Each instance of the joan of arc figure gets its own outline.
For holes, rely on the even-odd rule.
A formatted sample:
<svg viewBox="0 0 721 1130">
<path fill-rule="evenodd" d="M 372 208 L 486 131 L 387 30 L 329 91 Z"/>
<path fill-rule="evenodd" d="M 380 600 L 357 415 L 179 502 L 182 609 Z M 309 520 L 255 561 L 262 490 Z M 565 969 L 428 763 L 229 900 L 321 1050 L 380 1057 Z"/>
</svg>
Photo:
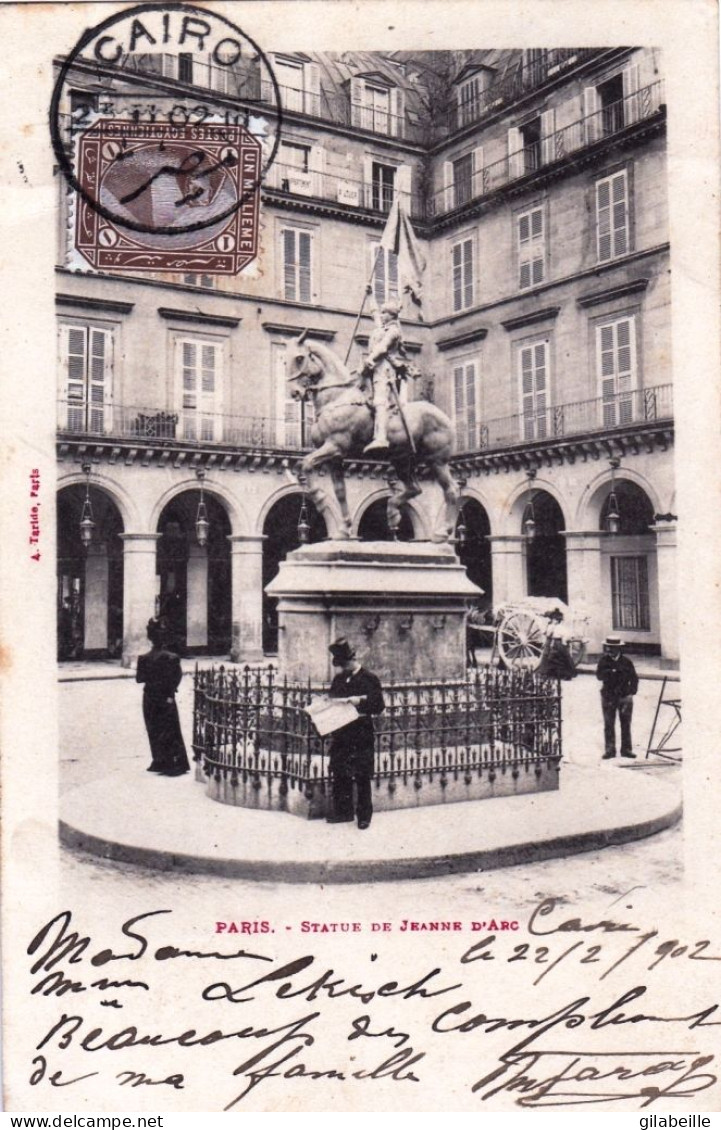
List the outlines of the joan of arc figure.
<svg viewBox="0 0 721 1130">
<path fill-rule="evenodd" d="M 373 289 L 370 284 L 366 290 L 371 297 L 371 310 L 375 325 L 369 341 L 370 352 L 363 366 L 364 374 L 372 375 L 374 435 L 364 452 L 382 454 L 388 451 L 387 429 L 389 408 L 393 405 L 398 406 L 397 395 L 400 384 L 406 379 L 416 373 L 416 368 L 406 360 L 400 316 L 401 304 L 395 300 L 389 300 L 379 309 L 373 295 Z"/>
</svg>

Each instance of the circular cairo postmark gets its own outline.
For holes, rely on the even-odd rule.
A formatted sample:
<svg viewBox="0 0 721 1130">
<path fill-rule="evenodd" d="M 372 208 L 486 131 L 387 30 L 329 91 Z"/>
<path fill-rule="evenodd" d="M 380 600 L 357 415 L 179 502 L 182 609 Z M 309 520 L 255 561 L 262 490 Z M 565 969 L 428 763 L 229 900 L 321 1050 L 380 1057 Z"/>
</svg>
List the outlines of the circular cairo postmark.
<svg viewBox="0 0 721 1130">
<path fill-rule="evenodd" d="M 75 248 L 94 268 L 194 271 L 236 273 L 257 255 L 259 188 L 278 151 L 282 119 L 280 92 L 271 65 L 258 45 L 224 16 L 192 5 L 147 3 L 126 9 L 85 32 L 62 62 L 50 105 L 50 131 L 57 162 L 75 197 Z"/>
</svg>

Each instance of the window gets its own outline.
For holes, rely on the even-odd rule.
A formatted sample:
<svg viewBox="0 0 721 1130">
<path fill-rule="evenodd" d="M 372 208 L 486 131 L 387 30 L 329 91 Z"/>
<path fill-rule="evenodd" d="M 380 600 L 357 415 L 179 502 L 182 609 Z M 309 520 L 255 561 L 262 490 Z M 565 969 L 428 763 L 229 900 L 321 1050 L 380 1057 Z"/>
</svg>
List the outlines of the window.
<svg viewBox="0 0 721 1130">
<path fill-rule="evenodd" d="M 620 73 L 597 87 L 598 100 L 600 107 L 600 126 L 602 135 L 606 136 L 622 129 L 624 125 L 624 91 L 623 76 Z"/>
<path fill-rule="evenodd" d="M 646 556 L 611 557 L 612 619 L 614 630 L 650 631 L 648 565 Z"/>
<path fill-rule="evenodd" d="M 212 275 L 192 273 L 184 275 L 184 282 L 189 285 L 195 286 L 199 286 L 206 289 L 213 289 L 215 286 L 215 280 Z"/>
<path fill-rule="evenodd" d="M 548 436 L 548 412 L 549 390 L 548 365 L 548 342 L 544 340 L 522 346 L 518 353 L 519 366 L 520 401 L 522 420 L 522 437 L 523 441 L 543 439 Z"/>
<path fill-rule="evenodd" d="M 370 131 L 390 136 L 404 136 L 404 92 L 398 87 L 385 84 L 383 77 L 379 75 L 377 81 L 373 78 L 352 77 L 350 81 L 351 124 Z"/>
<path fill-rule="evenodd" d="M 371 197 L 370 206 L 375 210 L 385 212 L 390 211 L 393 201 L 396 167 L 373 161 L 371 172 Z"/>
<path fill-rule="evenodd" d="M 312 195 L 313 181 L 311 166 L 311 146 L 292 142 L 282 142 L 280 147 L 279 160 L 275 176 L 277 177 L 276 183 L 282 190 L 307 195 Z"/>
<path fill-rule="evenodd" d="M 467 309 L 473 305 L 474 299 L 474 290 L 473 237 L 468 237 L 452 245 L 451 251 L 452 265 L 452 306 L 454 312 Z"/>
<path fill-rule="evenodd" d="M 280 90 L 283 107 L 288 110 L 301 112 L 304 108 L 304 69 L 302 63 L 275 57 L 275 71 Z"/>
<path fill-rule="evenodd" d="M 283 296 L 288 300 L 304 302 L 312 302 L 312 233 L 306 230 L 291 228 L 285 228 L 281 231 L 283 275 Z"/>
<path fill-rule="evenodd" d="M 478 395 L 478 365 L 476 359 L 454 365 L 452 373 L 453 387 L 453 412 L 458 450 L 464 452 L 476 450 L 479 444 L 478 425 L 479 414 Z"/>
<path fill-rule="evenodd" d="M 457 123 L 460 127 L 475 121 L 479 117 L 484 105 L 483 94 L 487 85 L 487 73 L 481 72 L 470 77 L 460 84 L 457 94 Z"/>
<path fill-rule="evenodd" d="M 637 383 L 636 364 L 635 317 L 624 317 L 597 326 L 597 361 L 602 407 L 602 422 L 604 427 L 612 427 L 631 422 L 634 418 L 634 391 Z"/>
<path fill-rule="evenodd" d="M 519 128 L 522 140 L 523 156 L 523 171 L 526 173 L 534 171 L 540 167 L 541 163 L 541 121 L 539 116 Z"/>
<path fill-rule="evenodd" d="M 469 153 L 453 162 L 454 206 L 459 206 L 471 200 L 473 196 L 473 155 Z"/>
<path fill-rule="evenodd" d="M 517 221 L 519 276 L 519 287 L 523 289 L 543 283 L 545 275 L 545 231 L 543 207 L 533 209 L 518 216 Z"/>
<path fill-rule="evenodd" d="M 183 339 L 176 340 L 176 373 L 180 410 L 179 434 L 181 438 L 193 441 L 217 441 L 222 438 L 222 429 L 219 415 L 221 407 L 221 350 L 219 345 L 200 339 Z"/>
<path fill-rule="evenodd" d="M 189 52 L 180 52 L 177 57 L 178 77 L 179 81 L 193 84 L 193 55 Z"/>
<path fill-rule="evenodd" d="M 309 173 L 310 146 L 284 141 L 281 143 L 280 160 L 282 165 L 295 169 L 303 173 Z"/>
<path fill-rule="evenodd" d="M 62 377 L 61 399 L 62 407 L 60 426 L 70 431 L 103 434 L 109 431 L 111 423 L 112 382 L 113 372 L 113 335 L 110 329 L 89 325 L 61 325 L 59 329 L 60 339 L 60 365 Z"/>
<path fill-rule="evenodd" d="M 289 394 L 287 379 L 287 348 L 285 343 L 274 341 L 271 345 L 272 357 L 272 368 L 275 390 L 277 430 L 276 437 L 278 443 L 282 446 L 294 449 L 303 449 L 310 446 L 310 430 L 315 418 L 312 401 L 292 399 Z"/>
<path fill-rule="evenodd" d="M 379 241 L 373 241 L 370 245 L 370 266 L 373 270 L 373 291 L 376 302 L 380 305 L 392 298 L 398 298 L 398 257 L 394 252 L 381 246 Z"/>
<path fill-rule="evenodd" d="M 628 192 L 627 174 L 625 169 L 596 182 L 596 212 L 597 256 L 599 262 L 605 262 L 626 254 L 630 251 Z"/>
</svg>

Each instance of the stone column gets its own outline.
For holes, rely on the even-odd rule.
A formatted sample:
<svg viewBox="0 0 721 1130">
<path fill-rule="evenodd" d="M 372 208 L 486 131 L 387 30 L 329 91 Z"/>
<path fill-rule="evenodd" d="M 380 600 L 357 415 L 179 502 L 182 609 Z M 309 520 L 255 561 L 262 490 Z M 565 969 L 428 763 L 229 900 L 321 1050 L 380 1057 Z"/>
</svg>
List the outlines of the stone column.
<svg viewBox="0 0 721 1130">
<path fill-rule="evenodd" d="M 490 535 L 489 540 L 491 547 L 493 590 L 493 602 L 496 607 L 508 601 L 517 600 L 527 595 L 527 585 L 524 548 L 525 538 L 521 535 Z"/>
<path fill-rule="evenodd" d="M 679 665 L 678 616 L 678 599 L 676 559 L 677 531 L 676 521 L 663 521 L 650 528 L 656 535 L 657 564 L 659 599 L 659 620 L 662 666 L 676 669 Z"/>
<path fill-rule="evenodd" d="M 107 548 L 105 544 L 89 546 L 85 564 L 85 604 L 84 627 L 84 650 L 89 651 L 105 650 L 108 645 L 108 565 Z"/>
<path fill-rule="evenodd" d="M 138 655 L 147 650 L 149 646 L 146 631 L 147 621 L 155 615 L 156 577 L 156 547 L 160 534 L 125 533 L 120 535 L 123 541 L 123 647 L 122 664 L 127 667 L 134 665 Z"/>
<path fill-rule="evenodd" d="M 187 634 L 186 638 L 188 647 L 206 647 L 208 642 L 208 570 L 209 566 L 207 546 L 201 546 L 195 543 L 190 546 L 187 567 L 187 610 L 186 614 Z"/>
<path fill-rule="evenodd" d="M 231 546 L 232 627 L 231 659 L 235 662 L 257 662 L 263 660 L 262 631 L 263 627 L 262 608 L 262 557 L 263 535 L 230 535 L 228 539 Z"/>
<path fill-rule="evenodd" d="M 610 594 L 604 593 L 602 585 L 602 556 L 601 549 L 604 534 L 597 531 L 563 531 L 566 542 L 568 597 L 568 604 L 571 611 L 584 611 L 589 615 L 587 652 L 590 656 L 601 654 L 604 637 L 611 630 L 610 613 Z"/>
</svg>

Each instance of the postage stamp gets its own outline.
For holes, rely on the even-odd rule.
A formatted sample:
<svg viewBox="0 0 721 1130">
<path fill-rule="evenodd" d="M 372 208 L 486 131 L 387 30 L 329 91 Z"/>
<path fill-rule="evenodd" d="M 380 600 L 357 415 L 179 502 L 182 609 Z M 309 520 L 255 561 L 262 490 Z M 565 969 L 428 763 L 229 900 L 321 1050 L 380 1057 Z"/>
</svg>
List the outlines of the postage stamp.
<svg viewBox="0 0 721 1130">
<path fill-rule="evenodd" d="M 94 124 L 78 139 L 78 175 L 83 192 L 76 211 L 75 247 L 95 268 L 180 271 L 202 271 L 219 274 L 236 274 L 256 257 L 258 242 L 260 143 L 242 126 L 185 125 L 180 127 L 165 123 L 141 124 L 107 118 Z M 88 199 L 101 201 L 104 215 Z"/>
<path fill-rule="evenodd" d="M 189 5 L 143 5 L 123 10 L 86 31 L 64 60 L 54 88 L 50 110 L 51 138 L 57 161 L 71 194 L 72 247 L 81 260 L 98 269 L 236 274 L 253 261 L 258 253 L 259 191 L 278 151 L 282 114 L 280 92 L 272 66 L 258 45 L 222 15 Z M 261 102 L 263 113 L 253 114 L 254 104 Z"/>
</svg>

